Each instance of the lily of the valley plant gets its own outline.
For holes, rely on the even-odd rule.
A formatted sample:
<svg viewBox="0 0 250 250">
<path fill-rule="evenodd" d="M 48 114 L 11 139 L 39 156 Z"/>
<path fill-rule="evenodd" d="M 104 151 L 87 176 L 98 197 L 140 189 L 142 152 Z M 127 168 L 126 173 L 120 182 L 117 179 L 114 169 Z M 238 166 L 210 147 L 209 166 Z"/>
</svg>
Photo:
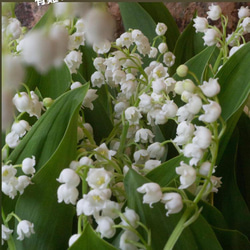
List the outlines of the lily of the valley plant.
<svg viewBox="0 0 250 250">
<path fill-rule="evenodd" d="M 125 32 L 114 38 L 115 22 L 107 11 L 105 3 L 55 3 L 31 30 L 24 29 L 14 15 L 14 4 L 3 4 L 2 31 L 3 42 L 2 53 L 2 79 L 3 83 L 2 102 L 2 132 L 3 136 L 2 163 L 2 249 L 18 250 L 67 249 L 71 250 L 90 249 L 120 250 L 221 249 L 250 249 L 249 241 L 250 233 L 249 196 L 249 155 L 249 111 L 247 105 L 250 86 L 250 44 L 245 40 L 250 31 L 250 10 L 243 6 L 238 10 L 238 24 L 231 34 L 227 33 L 228 17 L 224 16 L 219 5 L 211 5 L 205 17 L 196 16 L 180 35 L 174 20 L 163 3 L 119 3 Z"/>
</svg>

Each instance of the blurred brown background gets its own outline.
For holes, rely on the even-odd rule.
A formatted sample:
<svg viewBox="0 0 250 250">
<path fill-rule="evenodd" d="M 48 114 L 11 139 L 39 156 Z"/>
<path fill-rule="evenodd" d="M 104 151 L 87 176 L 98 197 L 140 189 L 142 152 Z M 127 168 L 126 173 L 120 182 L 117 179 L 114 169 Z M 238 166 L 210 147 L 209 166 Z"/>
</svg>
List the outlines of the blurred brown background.
<svg viewBox="0 0 250 250">
<path fill-rule="evenodd" d="M 166 2 L 165 4 L 174 18 L 181 32 L 185 28 L 190 21 L 196 9 L 199 16 L 206 16 L 206 12 L 208 11 L 208 7 L 212 4 L 217 4 L 221 7 L 223 14 L 229 17 L 228 30 L 229 34 L 233 30 L 237 24 L 238 20 L 238 15 L 237 17 L 238 9 L 242 6 L 250 6 L 250 2 Z M 18 3 L 16 7 L 16 12 L 17 18 L 21 21 L 22 25 L 29 28 L 33 27 L 35 23 L 39 20 L 46 11 L 49 6 L 48 5 L 38 6 L 37 3 L 27 2 L 29 3 Z M 108 2 L 108 7 L 110 12 L 116 20 L 117 25 L 117 29 L 116 36 L 120 35 L 124 30 L 121 22 L 121 18 L 118 4 L 115 2 Z M 250 40 L 249 33 L 246 39 Z"/>
</svg>

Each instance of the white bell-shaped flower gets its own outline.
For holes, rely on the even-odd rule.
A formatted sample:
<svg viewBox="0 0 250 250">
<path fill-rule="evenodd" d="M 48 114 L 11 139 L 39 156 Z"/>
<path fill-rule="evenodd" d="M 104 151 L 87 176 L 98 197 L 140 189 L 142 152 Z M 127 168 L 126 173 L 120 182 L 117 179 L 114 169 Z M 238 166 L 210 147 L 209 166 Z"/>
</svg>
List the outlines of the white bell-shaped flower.
<svg viewBox="0 0 250 250">
<path fill-rule="evenodd" d="M 90 108 L 88 109 L 93 110 L 94 108 L 94 106 L 92 102 L 96 99 L 97 99 L 98 95 L 96 94 L 97 90 L 95 89 L 88 89 L 88 90 L 84 98 L 82 105 L 85 107 Z"/>
<path fill-rule="evenodd" d="M 199 32 L 205 32 L 207 30 L 208 26 L 208 22 L 206 18 L 198 17 L 197 15 L 197 17 L 193 19 L 194 23 L 193 27 L 195 28 L 197 34 L 198 31 Z"/>
<path fill-rule="evenodd" d="M 165 34 L 167 30 L 167 26 L 163 23 L 158 23 L 155 30 L 156 34 L 159 36 L 165 35 Z"/>
<path fill-rule="evenodd" d="M 61 183 L 65 183 L 68 187 L 77 187 L 79 185 L 80 181 L 80 177 L 78 175 L 73 169 L 69 168 L 66 168 L 62 170 L 57 181 Z"/>
<path fill-rule="evenodd" d="M 150 158 L 156 158 L 158 161 L 162 156 L 163 158 L 163 156 L 165 152 L 165 147 L 158 142 L 156 142 L 148 146 L 147 150 L 149 154 Z"/>
<path fill-rule="evenodd" d="M 152 143 L 153 141 L 154 136 L 155 136 L 152 132 L 152 131 L 148 129 L 142 129 L 144 128 L 140 129 L 136 132 L 135 137 L 135 142 L 148 143 L 148 142 Z"/>
<path fill-rule="evenodd" d="M 27 220 L 23 220 L 19 222 L 17 226 L 17 230 L 18 238 L 16 239 L 21 240 L 23 240 L 25 237 L 28 238 L 33 234 L 35 233 L 34 228 L 34 224 Z"/>
<path fill-rule="evenodd" d="M 211 28 L 207 29 L 204 33 L 203 39 L 204 41 L 204 45 L 211 46 L 215 45 L 216 43 L 217 45 L 218 40 L 220 37 L 220 36 L 219 32 L 214 29 Z"/>
<path fill-rule="evenodd" d="M 129 241 L 133 241 L 137 242 L 139 239 L 139 238 L 136 234 L 129 230 L 125 230 L 122 234 L 120 238 L 119 246 L 121 250 L 138 250 L 137 246 L 133 245 L 134 244 L 129 242 Z"/>
<path fill-rule="evenodd" d="M 71 204 L 75 205 L 76 203 L 77 197 L 78 199 L 79 191 L 74 187 L 70 187 L 66 185 L 68 184 L 63 184 L 61 185 L 60 185 L 57 191 L 58 203 L 65 202 L 67 204 L 71 203 Z"/>
<path fill-rule="evenodd" d="M 130 125 L 135 125 L 139 124 L 139 121 L 142 116 L 138 108 L 134 107 L 130 107 L 125 110 L 125 116 L 126 120 L 128 120 Z"/>
<path fill-rule="evenodd" d="M 185 157 L 191 158 L 189 164 L 192 165 L 197 165 L 197 164 L 202 158 L 204 153 L 203 151 L 197 144 L 193 143 L 190 143 L 186 145 L 183 150 L 183 153 Z"/>
<path fill-rule="evenodd" d="M 241 7 L 238 11 L 238 15 L 239 19 L 246 17 L 250 17 L 250 9 L 249 9 L 247 5 L 247 7 L 241 6 Z"/>
<path fill-rule="evenodd" d="M 76 51 L 74 50 L 68 53 L 64 59 L 65 62 L 69 69 L 71 74 L 73 73 L 77 73 L 77 70 L 80 66 L 82 62 L 82 53 L 80 51 Z"/>
<path fill-rule="evenodd" d="M 15 176 L 17 172 L 16 168 L 15 168 L 11 165 L 2 165 L 2 181 L 4 182 L 8 182 L 11 178 L 15 177 Z"/>
<path fill-rule="evenodd" d="M 119 203 L 109 200 L 106 200 L 102 210 L 102 216 L 107 216 L 113 219 L 115 219 L 119 217 L 119 214 L 118 213 L 121 209 L 121 207 Z"/>
<path fill-rule="evenodd" d="M 208 13 L 207 11 L 208 17 L 206 17 L 214 21 L 218 20 L 220 18 L 222 11 L 219 5 L 215 5 L 213 4 L 207 8 L 209 8 L 209 9 Z"/>
<path fill-rule="evenodd" d="M 19 136 L 19 137 L 23 137 L 26 133 L 26 132 L 30 130 L 30 126 L 28 122 L 24 120 L 19 120 L 21 121 L 18 121 L 14 123 L 13 124 L 11 128 L 12 131 L 16 132 Z"/>
<path fill-rule="evenodd" d="M 29 174 L 33 175 L 35 172 L 36 171 L 34 167 L 36 163 L 35 158 L 35 156 L 32 156 L 32 158 L 26 157 L 28 158 L 25 158 L 22 162 L 22 170 L 25 174 Z"/>
<path fill-rule="evenodd" d="M 169 216 L 169 214 L 174 214 L 178 213 L 182 210 L 183 206 L 182 198 L 180 194 L 172 192 L 170 193 L 164 193 L 161 200 L 165 205 L 165 208 L 169 211 L 167 211 L 166 215 Z"/>
<path fill-rule="evenodd" d="M 32 183 L 29 177 L 25 175 L 22 175 L 17 178 L 17 183 L 15 187 L 17 191 L 19 191 L 20 194 L 23 194 L 24 190 L 28 185 Z"/>
<path fill-rule="evenodd" d="M 143 169 L 146 173 L 152 170 L 161 165 L 161 161 L 157 160 L 150 160 L 146 161 Z"/>
<path fill-rule="evenodd" d="M 120 224 L 125 226 L 129 226 L 129 223 L 133 228 L 137 228 L 139 226 L 138 221 L 139 223 L 139 216 L 134 210 L 127 207 L 125 209 L 125 213 L 124 211 L 123 216 L 125 216 L 126 220 L 123 218 L 121 218 L 122 220 Z"/>
<path fill-rule="evenodd" d="M 202 106 L 202 107 L 205 112 L 205 114 L 199 116 L 199 120 L 203 121 L 204 122 L 211 123 L 216 121 L 219 117 L 221 113 L 221 109 L 220 105 L 216 102 L 209 100 L 210 103 Z"/>
<path fill-rule="evenodd" d="M 137 191 L 140 193 L 145 193 L 145 195 L 143 197 L 143 203 L 149 204 L 151 208 L 153 203 L 156 203 L 160 201 L 162 197 L 162 193 L 161 188 L 157 183 L 147 183 L 141 186 L 142 187 L 137 188 Z"/>
<path fill-rule="evenodd" d="M 96 232 L 99 232 L 101 234 L 101 238 L 106 238 L 110 239 L 111 238 L 115 235 L 116 231 L 117 230 L 113 227 L 115 224 L 114 222 L 110 217 L 104 216 L 97 218 L 96 221 L 98 225 L 96 229 Z"/>
<path fill-rule="evenodd" d="M 5 140 L 6 144 L 11 148 L 16 148 L 20 142 L 19 137 L 19 135 L 14 131 L 12 131 L 6 135 Z"/>
<path fill-rule="evenodd" d="M 86 180 L 87 181 L 89 186 L 94 189 L 106 189 L 110 181 L 112 176 L 111 172 L 107 171 L 103 168 L 91 168 L 90 170 L 89 168 L 88 174 Z"/>
<path fill-rule="evenodd" d="M 95 154 L 95 156 L 98 161 L 102 161 L 106 158 L 110 160 L 112 159 L 112 155 L 113 157 L 116 153 L 116 151 L 111 150 L 110 151 L 107 147 L 105 143 L 103 143 L 93 151 L 99 152 L 97 153 L 99 154 Z"/>
<path fill-rule="evenodd" d="M 9 228 L 2 224 L 1 226 L 1 230 L 2 234 L 1 232 L 2 238 L 2 244 L 3 246 L 5 240 L 6 242 L 10 237 L 11 233 L 12 235 L 13 230 L 9 229 Z"/>
<path fill-rule="evenodd" d="M 212 139 L 212 135 L 211 131 L 207 128 L 203 126 L 196 126 L 196 131 L 194 133 L 195 136 L 192 141 L 193 143 L 198 145 L 201 149 L 205 149 L 209 147 L 211 143 Z"/>
<path fill-rule="evenodd" d="M 105 205 L 105 202 L 110 199 L 111 195 L 111 190 L 109 189 L 101 189 L 103 190 L 97 189 L 93 189 L 95 190 L 92 190 L 87 194 L 84 195 L 82 199 L 80 199 L 77 203 L 76 209 L 77 211 L 77 215 L 84 214 L 88 216 L 91 215 L 95 215 L 95 214 L 103 209 Z"/>
<path fill-rule="evenodd" d="M 175 139 L 173 141 L 178 145 L 183 145 L 188 143 L 192 138 L 194 131 L 194 125 L 192 123 L 185 121 L 183 121 L 179 123 L 177 127 L 177 135 Z"/>
<path fill-rule="evenodd" d="M 196 171 L 192 166 L 185 164 L 182 160 L 179 167 L 176 167 L 176 173 L 180 175 L 180 180 L 181 186 L 180 184 L 179 189 L 185 189 L 190 186 L 195 182 L 196 178 Z"/>
<path fill-rule="evenodd" d="M 214 79 L 212 78 L 211 77 L 207 83 L 205 80 L 201 86 L 199 86 L 204 94 L 208 97 L 213 97 L 219 93 L 220 91 L 220 86 L 218 82 L 218 78 Z"/>
</svg>

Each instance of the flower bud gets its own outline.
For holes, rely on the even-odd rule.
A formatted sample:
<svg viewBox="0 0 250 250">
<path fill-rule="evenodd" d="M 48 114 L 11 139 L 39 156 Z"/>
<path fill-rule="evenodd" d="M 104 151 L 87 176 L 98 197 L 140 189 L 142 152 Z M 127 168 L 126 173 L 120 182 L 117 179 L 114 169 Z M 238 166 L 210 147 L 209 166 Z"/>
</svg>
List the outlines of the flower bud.
<svg viewBox="0 0 250 250">
<path fill-rule="evenodd" d="M 193 82 L 193 81 L 189 79 L 185 79 L 183 82 L 183 86 L 184 90 L 185 90 L 191 93 L 195 93 L 194 92 L 196 88 L 196 86 Z"/>
<path fill-rule="evenodd" d="M 160 43 L 158 47 L 159 52 L 162 54 L 164 54 L 167 50 L 168 48 L 166 43 Z"/>
<path fill-rule="evenodd" d="M 185 65 L 184 64 L 180 65 L 177 69 L 176 72 L 179 77 L 185 77 L 187 75 L 188 71 L 188 67 Z"/>
</svg>

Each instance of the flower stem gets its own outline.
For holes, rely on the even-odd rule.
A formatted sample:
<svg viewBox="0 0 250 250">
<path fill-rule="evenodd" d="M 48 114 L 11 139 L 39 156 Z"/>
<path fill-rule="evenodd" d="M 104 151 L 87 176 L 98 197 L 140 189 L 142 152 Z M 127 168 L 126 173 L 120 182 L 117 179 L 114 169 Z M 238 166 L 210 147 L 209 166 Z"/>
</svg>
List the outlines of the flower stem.
<svg viewBox="0 0 250 250">
<path fill-rule="evenodd" d="M 163 250 L 172 250 L 180 236 L 182 232 L 185 228 L 185 226 L 184 225 L 188 218 L 190 214 L 191 211 L 188 207 L 183 214 L 181 218 L 176 226 L 174 230 L 170 236 Z"/>
</svg>

